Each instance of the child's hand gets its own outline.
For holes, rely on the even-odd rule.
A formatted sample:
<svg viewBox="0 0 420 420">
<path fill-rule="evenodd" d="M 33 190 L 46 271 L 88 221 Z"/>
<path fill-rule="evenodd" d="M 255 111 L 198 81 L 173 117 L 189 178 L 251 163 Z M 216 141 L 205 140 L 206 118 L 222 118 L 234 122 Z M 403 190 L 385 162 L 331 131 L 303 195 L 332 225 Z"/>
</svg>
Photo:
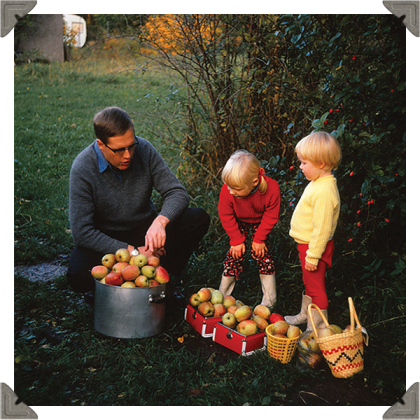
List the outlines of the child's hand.
<svg viewBox="0 0 420 420">
<path fill-rule="evenodd" d="M 264 257 L 266 251 L 268 251 L 268 250 L 265 243 L 260 243 L 252 242 L 252 250 L 257 258 L 258 258 Z"/>
<path fill-rule="evenodd" d="M 305 262 L 305 269 L 308 271 L 316 271 L 317 269 L 317 265 L 312 264 L 306 261 Z"/>
<path fill-rule="evenodd" d="M 230 254 L 235 260 L 241 258 L 242 256 L 245 252 L 245 244 L 243 243 L 235 246 L 231 246 L 230 250 Z"/>
</svg>

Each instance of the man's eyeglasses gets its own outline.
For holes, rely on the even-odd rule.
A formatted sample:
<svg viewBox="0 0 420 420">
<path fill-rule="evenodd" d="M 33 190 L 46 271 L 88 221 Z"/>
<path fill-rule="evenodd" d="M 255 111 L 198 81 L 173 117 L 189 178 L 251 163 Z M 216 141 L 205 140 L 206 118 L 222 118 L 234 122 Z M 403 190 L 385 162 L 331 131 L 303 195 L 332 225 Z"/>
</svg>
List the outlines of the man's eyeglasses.
<svg viewBox="0 0 420 420">
<path fill-rule="evenodd" d="M 131 145 L 127 147 L 117 149 L 113 149 L 106 144 L 104 143 L 107 148 L 108 148 L 114 153 L 118 155 L 122 155 L 124 154 L 126 150 L 130 153 L 132 153 L 137 145 L 138 145 L 138 140 L 136 139 L 134 143 Z"/>
</svg>

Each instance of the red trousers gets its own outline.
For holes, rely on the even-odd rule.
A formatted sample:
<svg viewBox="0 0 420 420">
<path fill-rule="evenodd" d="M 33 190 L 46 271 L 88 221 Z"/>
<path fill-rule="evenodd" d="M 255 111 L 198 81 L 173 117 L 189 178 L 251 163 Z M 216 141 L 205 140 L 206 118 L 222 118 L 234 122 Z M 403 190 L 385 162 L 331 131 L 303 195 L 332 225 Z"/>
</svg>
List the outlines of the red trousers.
<svg viewBox="0 0 420 420">
<path fill-rule="evenodd" d="M 328 309 L 328 300 L 325 285 L 325 278 L 326 270 L 331 267 L 334 248 L 334 243 L 331 239 L 327 244 L 326 248 L 318 263 L 318 267 L 316 271 L 309 271 L 305 269 L 305 259 L 308 248 L 308 244 L 298 244 L 298 249 L 302 270 L 302 278 L 305 288 L 305 295 L 312 297 L 312 303 L 316 304 L 321 309 Z"/>
</svg>

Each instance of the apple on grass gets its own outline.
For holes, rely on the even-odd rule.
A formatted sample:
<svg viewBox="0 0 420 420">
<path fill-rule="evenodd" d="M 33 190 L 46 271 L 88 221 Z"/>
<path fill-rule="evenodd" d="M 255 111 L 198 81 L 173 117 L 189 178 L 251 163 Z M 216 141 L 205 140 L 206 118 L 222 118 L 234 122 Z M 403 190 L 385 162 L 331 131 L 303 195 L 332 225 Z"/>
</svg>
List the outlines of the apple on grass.
<svg viewBox="0 0 420 420">
<path fill-rule="evenodd" d="M 115 254 L 115 257 L 118 262 L 129 262 L 131 258 L 131 255 L 128 249 L 122 248 L 118 250 L 117 250 Z"/>
<path fill-rule="evenodd" d="M 117 262 L 114 254 L 107 254 L 103 256 L 101 261 L 104 266 L 110 269 L 112 269 L 113 265 Z"/>
<path fill-rule="evenodd" d="M 99 280 L 103 278 L 109 273 L 109 269 L 106 267 L 102 265 L 97 265 L 99 266 L 94 266 L 91 270 L 91 274 L 93 277 L 94 278 Z"/>
<path fill-rule="evenodd" d="M 237 322 L 235 317 L 234 314 L 228 312 L 222 316 L 222 324 L 229 328 L 233 329 L 236 326 Z"/>
</svg>

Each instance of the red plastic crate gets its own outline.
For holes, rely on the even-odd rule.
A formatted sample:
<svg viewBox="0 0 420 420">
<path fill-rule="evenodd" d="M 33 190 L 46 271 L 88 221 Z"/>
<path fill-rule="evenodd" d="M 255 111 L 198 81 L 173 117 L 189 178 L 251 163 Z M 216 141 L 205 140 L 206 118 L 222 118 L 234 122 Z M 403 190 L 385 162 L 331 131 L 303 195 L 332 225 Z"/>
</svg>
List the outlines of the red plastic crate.
<svg viewBox="0 0 420 420">
<path fill-rule="evenodd" d="M 213 336 L 213 331 L 215 324 L 221 321 L 222 317 L 205 317 L 198 312 L 195 308 L 188 304 L 185 310 L 185 314 L 184 318 L 196 331 L 202 335 L 202 337 L 208 338 Z"/>
<path fill-rule="evenodd" d="M 266 333 L 264 332 L 258 333 L 250 336 L 246 336 L 237 332 L 227 327 L 220 322 L 219 322 L 214 326 L 213 335 L 213 341 L 222 345 L 239 354 L 246 356 L 253 354 L 256 350 L 266 350 Z"/>
</svg>

